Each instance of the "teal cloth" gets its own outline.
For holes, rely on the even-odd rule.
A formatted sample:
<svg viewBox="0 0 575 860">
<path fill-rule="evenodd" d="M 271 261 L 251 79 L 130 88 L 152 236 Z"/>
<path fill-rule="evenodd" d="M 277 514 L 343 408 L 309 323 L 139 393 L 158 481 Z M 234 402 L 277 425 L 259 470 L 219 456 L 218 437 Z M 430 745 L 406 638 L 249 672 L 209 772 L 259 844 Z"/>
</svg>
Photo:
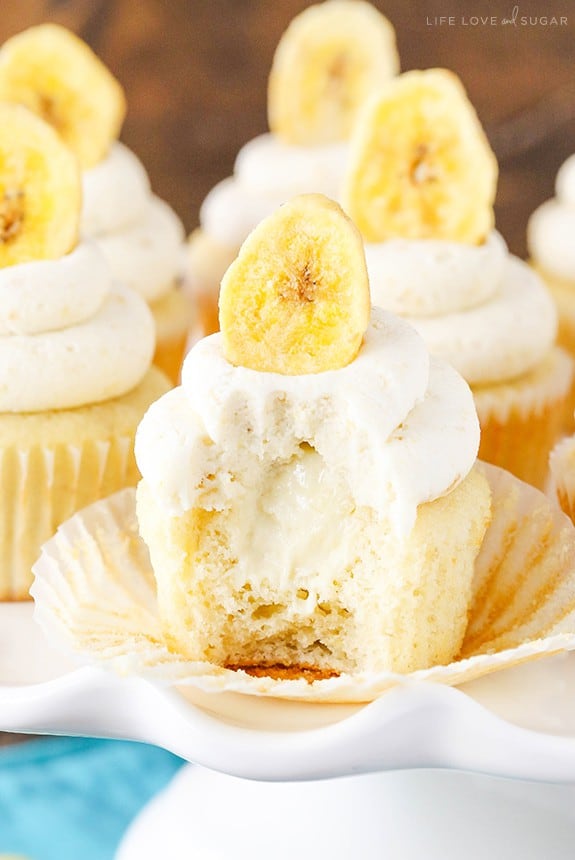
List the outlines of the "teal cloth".
<svg viewBox="0 0 575 860">
<path fill-rule="evenodd" d="M 166 751 L 139 743 L 73 738 L 33 740 L 0 750 L 0 853 L 19 853 L 33 860 L 113 860 L 115 851 L 130 822 L 149 799 L 167 784 L 182 764 L 181 760 Z"/>
</svg>

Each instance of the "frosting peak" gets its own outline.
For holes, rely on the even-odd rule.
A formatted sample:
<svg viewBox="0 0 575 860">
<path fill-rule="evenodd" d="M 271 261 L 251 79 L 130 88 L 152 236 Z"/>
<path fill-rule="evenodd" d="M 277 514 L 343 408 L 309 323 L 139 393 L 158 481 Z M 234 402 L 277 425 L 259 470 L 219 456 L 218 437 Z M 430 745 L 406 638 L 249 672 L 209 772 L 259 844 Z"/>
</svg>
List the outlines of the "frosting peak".
<svg viewBox="0 0 575 860">
<path fill-rule="evenodd" d="M 143 300 L 131 291 L 114 284 L 106 262 L 94 244 L 85 241 L 64 258 L 15 265 L 0 270 L 0 412 L 28 412 L 71 408 L 119 396 L 136 386 L 148 370 L 154 349 L 154 327 L 151 315 Z"/>
<path fill-rule="evenodd" d="M 492 232 L 483 245 L 475 246 L 436 240 L 394 240 L 366 247 L 366 257 L 373 300 L 375 304 L 397 312 L 408 320 L 424 339 L 431 353 L 446 360 L 456 368 L 471 385 L 489 384 L 510 380 L 533 369 L 544 357 L 553 344 L 557 331 L 557 317 L 552 299 L 539 277 L 522 262 L 508 253 L 505 243 L 498 233 Z"/>
</svg>

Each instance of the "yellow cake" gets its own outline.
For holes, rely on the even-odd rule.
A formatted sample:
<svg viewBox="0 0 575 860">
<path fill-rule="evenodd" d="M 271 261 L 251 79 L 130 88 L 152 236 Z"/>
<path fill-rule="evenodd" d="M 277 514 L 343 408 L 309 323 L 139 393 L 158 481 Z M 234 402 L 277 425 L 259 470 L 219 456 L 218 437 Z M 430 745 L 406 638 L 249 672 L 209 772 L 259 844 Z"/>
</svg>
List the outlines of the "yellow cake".
<svg viewBox="0 0 575 860">
<path fill-rule="evenodd" d="M 220 301 L 221 332 L 198 342 L 185 359 L 182 384 L 151 407 L 137 431 L 136 456 L 143 478 L 137 489 L 139 530 L 149 548 L 165 635 L 186 658 L 259 674 L 316 677 L 363 671 L 409 671 L 451 661 L 460 650 L 466 626 L 475 560 L 490 519 L 490 490 L 484 477 L 474 467 L 480 432 L 469 387 L 450 366 L 429 356 L 421 338 L 405 322 L 371 306 L 362 243 L 357 230 L 336 204 L 318 195 L 306 195 L 287 203 L 254 230 L 224 278 Z"/>
<path fill-rule="evenodd" d="M 136 485 L 140 477 L 133 455 L 135 429 L 148 407 L 169 388 L 167 379 L 157 368 L 151 368 L 137 387 L 122 396 L 96 404 L 70 409 L 24 414 L 0 413 L 0 492 L 2 515 L 0 522 L 0 600 L 26 600 L 31 582 L 31 568 L 39 553 L 39 548 L 75 511 L 124 487 Z"/>
</svg>

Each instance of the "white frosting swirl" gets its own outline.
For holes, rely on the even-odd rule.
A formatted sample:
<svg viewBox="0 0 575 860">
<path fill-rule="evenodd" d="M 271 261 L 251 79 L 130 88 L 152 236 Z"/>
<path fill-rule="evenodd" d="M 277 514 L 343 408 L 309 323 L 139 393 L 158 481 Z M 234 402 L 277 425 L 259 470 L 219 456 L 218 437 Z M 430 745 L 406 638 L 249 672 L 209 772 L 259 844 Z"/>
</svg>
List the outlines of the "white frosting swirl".
<svg viewBox="0 0 575 860">
<path fill-rule="evenodd" d="M 311 192 L 321 193 L 333 199 L 339 197 L 341 181 L 346 168 L 348 152 L 348 143 L 339 143 L 317 146 L 300 146 L 287 144 L 271 133 L 259 135 L 241 148 L 235 161 L 234 174 L 239 184 L 255 193 L 267 194 L 271 191 L 289 196 Z"/>
<path fill-rule="evenodd" d="M 29 412 L 72 408 L 113 398 L 135 388 L 150 367 L 155 341 L 153 318 L 144 301 L 130 290 L 113 284 L 109 270 L 94 244 L 83 243 L 65 258 L 17 265 L 0 270 L 0 412 Z"/>
<path fill-rule="evenodd" d="M 81 220 L 81 231 L 83 235 L 95 237 L 119 231 L 137 222 L 148 205 L 151 192 L 149 179 L 143 164 L 131 150 L 120 142 L 114 142 L 107 157 L 82 175 L 83 201 Z"/>
<path fill-rule="evenodd" d="M 549 275 L 567 283 L 571 282 L 575 285 L 575 243 L 572 239 L 575 235 L 575 155 L 571 155 L 559 169 L 556 179 L 556 197 L 545 202 L 532 213 L 527 226 L 527 244 L 530 255 L 536 264 Z"/>
<path fill-rule="evenodd" d="M 322 193 L 335 200 L 339 199 L 349 145 L 340 143 L 318 146 L 297 146 L 284 143 L 272 134 L 264 134 L 247 143 L 240 151 L 235 162 L 234 175 L 217 184 L 205 198 L 200 211 L 200 222 L 203 230 L 214 240 L 227 247 L 239 247 L 257 224 L 290 198 L 303 193 Z"/>
<path fill-rule="evenodd" d="M 141 219 L 131 226 L 117 233 L 113 233 L 98 237 L 98 244 L 116 280 L 132 288 L 151 303 L 166 295 L 173 287 L 181 267 L 181 254 L 185 236 L 183 227 L 179 219 L 168 204 L 153 195 Z"/>
<path fill-rule="evenodd" d="M 529 252 L 532 258 L 543 271 L 552 276 L 566 282 L 575 282 L 575 206 L 567 205 L 556 199 L 551 199 L 542 204 L 529 218 L 527 235 Z"/>
<path fill-rule="evenodd" d="M 56 260 L 40 260 L 0 269 L 0 336 L 34 334 L 69 327 L 84 321 L 96 313 L 111 290 L 110 272 L 102 255 L 93 242 L 82 242 L 66 257 Z"/>
<path fill-rule="evenodd" d="M 365 245 L 365 252 L 374 303 L 400 315 L 433 316 L 474 307 L 490 299 L 496 292 L 502 276 L 506 258 L 507 246 L 499 233 L 493 231 L 482 246 L 473 246 L 449 241 L 392 239 L 383 243 Z"/>
<path fill-rule="evenodd" d="M 442 357 L 455 367 L 471 385 L 508 381 L 532 370 L 545 358 L 555 340 L 557 332 L 557 317 L 553 300 L 537 275 L 525 263 L 511 256 L 507 261 L 499 290 L 491 300 L 474 308 L 437 317 L 407 317 L 424 339 L 432 354 Z"/>
<path fill-rule="evenodd" d="M 557 315 L 551 296 L 538 276 L 526 265 L 506 252 L 505 242 L 494 232 L 482 246 L 461 245 L 435 240 L 395 241 L 368 247 L 366 255 L 373 303 L 393 310 L 406 318 L 423 337 L 431 353 L 449 361 L 471 385 L 488 384 L 510 380 L 533 369 L 549 351 L 557 335 Z"/>
<path fill-rule="evenodd" d="M 575 154 L 567 158 L 565 162 L 560 167 L 556 178 L 555 189 L 557 198 L 563 203 L 570 206 L 575 206 Z"/>
<path fill-rule="evenodd" d="M 147 173 L 136 155 L 121 143 L 115 143 L 106 159 L 83 174 L 84 199 L 81 226 L 82 234 L 91 237 L 97 242 L 107 261 L 116 280 L 129 286 L 140 294 L 150 303 L 168 294 L 181 272 L 182 249 L 185 236 L 184 227 L 175 213 L 168 205 L 152 194 Z"/>
<path fill-rule="evenodd" d="M 222 509 L 237 497 L 238 486 L 257 487 L 270 463 L 287 462 L 304 442 L 314 447 L 328 467 L 344 477 L 357 504 L 369 506 L 391 520 L 399 534 L 408 534 L 415 521 L 417 506 L 445 494 L 467 475 L 475 460 L 479 442 L 479 428 L 471 391 L 458 374 L 444 362 L 429 357 L 422 341 L 406 323 L 376 308 L 359 354 L 349 366 L 335 371 L 299 376 L 264 373 L 229 364 L 223 356 L 219 333 L 199 342 L 185 358 L 181 386 L 160 399 L 148 411 L 136 434 L 136 459 L 144 478 L 172 514 L 178 515 L 197 505 L 209 510 Z"/>
</svg>

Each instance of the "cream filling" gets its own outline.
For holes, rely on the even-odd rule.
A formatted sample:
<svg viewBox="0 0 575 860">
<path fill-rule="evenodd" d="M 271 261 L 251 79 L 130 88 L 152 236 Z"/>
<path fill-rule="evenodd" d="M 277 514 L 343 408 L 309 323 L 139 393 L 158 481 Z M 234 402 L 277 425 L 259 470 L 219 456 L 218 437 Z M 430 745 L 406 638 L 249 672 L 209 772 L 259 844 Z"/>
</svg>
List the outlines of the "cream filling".
<svg viewBox="0 0 575 860">
<path fill-rule="evenodd" d="M 153 318 L 145 302 L 136 294 L 122 286 L 113 286 L 97 312 L 86 320 L 62 329 L 35 334 L 0 336 L 0 412 L 30 412 L 71 408 L 102 401 L 119 396 L 136 387 L 148 370 L 153 356 L 155 336 Z"/>
<path fill-rule="evenodd" d="M 143 476 L 169 512 L 176 516 L 194 507 L 220 511 L 238 503 L 241 494 L 259 495 L 269 481 L 270 471 L 301 456 L 302 444 L 315 450 L 328 473 L 345 482 L 355 505 L 371 507 L 391 521 L 398 534 L 408 534 L 414 524 L 418 505 L 444 495 L 468 474 L 475 460 L 479 442 L 479 427 L 470 389 L 454 370 L 443 363 L 429 359 L 424 343 L 407 324 L 375 308 L 360 354 L 350 365 L 336 371 L 292 377 L 260 372 L 230 365 L 222 355 L 220 334 L 204 339 L 193 348 L 184 362 L 182 385 L 152 405 L 139 427 L 136 439 L 136 458 Z"/>
<path fill-rule="evenodd" d="M 238 248 L 259 222 L 276 210 L 280 205 L 298 194 L 316 192 L 337 200 L 340 196 L 340 187 L 345 170 L 348 150 L 347 144 L 335 144 L 311 147 L 296 146 L 285 144 L 272 134 L 264 134 L 250 141 L 240 151 L 235 162 L 234 175 L 217 184 L 205 198 L 200 211 L 200 226 L 213 240 L 229 248 Z"/>
<path fill-rule="evenodd" d="M 343 478 L 329 471 L 320 455 L 312 449 L 300 450 L 287 462 L 271 465 L 257 493 L 252 489 L 244 494 L 230 512 L 227 522 L 227 537 L 232 555 L 237 559 L 233 574 L 238 586 L 253 578 L 254 571 L 261 570 L 268 581 L 282 591 L 298 580 L 306 583 L 306 591 L 300 595 L 301 604 L 310 614 L 314 611 L 318 593 L 329 593 L 334 580 L 338 579 L 354 559 L 353 534 L 348 525 L 356 506 Z M 338 537 L 334 541 L 334 523 L 338 528 Z"/>
</svg>

